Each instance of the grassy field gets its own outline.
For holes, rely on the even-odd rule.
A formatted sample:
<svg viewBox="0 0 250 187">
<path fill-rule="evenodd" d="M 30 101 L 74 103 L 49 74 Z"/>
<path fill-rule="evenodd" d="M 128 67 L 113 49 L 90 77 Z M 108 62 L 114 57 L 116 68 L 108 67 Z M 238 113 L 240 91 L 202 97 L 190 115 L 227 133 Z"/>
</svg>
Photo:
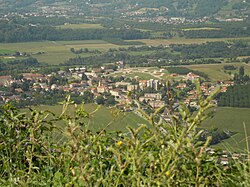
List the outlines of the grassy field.
<svg viewBox="0 0 250 187">
<path fill-rule="evenodd" d="M 158 79 L 157 76 L 154 76 L 154 72 L 157 71 L 159 71 L 159 68 L 152 68 L 139 67 L 135 68 L 130 68 L 128 73 L 126 70 L 116 72 L 112 74 L 109 75 L 116 76 L 122 76 L 132 78 L 139 77 L 137 78 L 141 80 Z"/>
<path fill-rule="evenodd" d="M 222 30 L 219 28 L 215 28 L 207 27 L 204 27 L 200 28 L 191 28 L 181 29 L 184 31 L 191 31 L 204 30 Z"/>
<path fill-rule="evenodd" d="M 201 126 L 207 128 L 218 128 L 222 130 L 228 130 L 236 133 L 234 136 L 218 144 L 214 147 L 225 149 L 234 150 L 243 150 L 246 148 L 245 137 L 245 133 L 243 123 L 246 123 L 247 133 L 250 137 L 250 109 L 234 108 L 220 108 L 215 108 L 215 113 L 214 117 L 207 120 Z M 128 112 L 124 113 L 119 111 L 115 109 L 111 109 L 101 106 L 96 112 L 90 115 L 89 119 L 85 121 L 89 126 L 90 129 L 98 131 L 99 130 L 105 128 L 112 131 L 127 131 L 126 126 L 137 127 L 141 124 L 147 124 L 149 123 L 132 112 Z M 35 109 L 42 110 L 48 110 L 53 112 L 56 114 L 60 114 L 62 107 L 61 105 L 49 106 L 39 106 Z M 85 110 L 90 113 L 94 111 L 98 106 L 95 104 L 85 104 Z M 67 114 L 72 115 L 74 109 L 72 105 L 68 110 Z M 22 109 L 23 113 L 24 112 L 30 113 L 28 109 Z"/>
<path fill-rule="evenodd" d="M 216 108 L 215 110 L 216 112 L 214 117 L 204 122 L 203 127 L 210 128 L 218 128 L 223 130 L 227 130 L 238 133 L 226 140 L 225 140 L 219 144 L 218 143 L 215 147 L 224 149 L 237 150 L 244 150 L 246 147 L 246 138 L 243 123 L 247 124 L 246 125 L 247 132 L 248 136 L 248 140 L 249 140 L 250 132 L 250 109 L 234 108 L 230 108 L 224 107 L 226 108 Z"/>
<path fill-rule="evenodd" d="M 131 73 L 126 74 L 122 73 L 115 73 L 111 75 L 114 76 L 123 76 L 127 78 L 133 78 L 138 77 L 138 79 L 142 80 L 157 79 L 156 77 L 148 73 L 141 73 L 137 72 L 133 72 Z"/>
<path fill-rule="evenodd" d="M 85 23 L 87 24 L 69 24 L 58 26 L 57 27 L 57 28 L 64 29 L 100 29 L 104 28 L 100 25 L 102 24 L 89 24 Z"/>
<path fill-rule="evenodd" d="M 90 115 L 89 119 L 85 122 L 89 125 L 90 129 L 98 131 L 99 130 L 105 128 L 112 131 L 114 130 L 117 131 L 127 131 L 126 127 L 129 126 L 133 127 L 137 127 L 141 124 L 148 124 L 148 122 L 135 114 L 132 112 L 128 112 L 124 113 L 119 111 L 115 109 L 111 109 L 101 106 L 94 114 Z M 62 105 L 49 106 L 45 105 L 47 106 L 40 106 L 36 107 L 36 109 L 41 110 L 46 110 L 54 112 L 56 114 L 60 114 L 60 113 L 62 109 Z M 86 104 L 85 106 L 85 110 L 90 113 L 94 111 L 97 107 L 97 105 L 95 104 Z M 68 114 L 71 116 L 74 110 L 73 106 L 71 106 L 68 111 Z M 23 112 L 27 112 L 30 110 L 26 109 L 23 109 Z"/>
<path fill-rule="evenodd" d="M 15 51 L 7 49 L 0 49 L 0 54 L 11 54 L 15 53 Z"/>
<path fill-rule="evenodd" d="M 136 73 L 132 73 L 125 76 L 128 77 L 134 78 L 137 77 L 142 80 L 156 79 L 156 77 L 152 76 L 152 75 L 147 73 L 143 73 L 135 72 Z"/>
<path fill-rule="evenodd" d="M 192 65 L 184 66 L 187 68 L 198 71 L 206 73 L 212 81 L 223 80 L 227 80 L 231 78 L 232 78 L 229 74 L 224 72 L 223 66 L 228 65 L 233 65 L 236 67 L 244 66 L 245 68 L 245 74 L 246 74 L 250 75 L 250 65 L 248 65 L 241 63 L 224 63 L 222 64 L 208 64 L 196 65 Z M 230 71 L 232 72 L 232 74 L 237 72 L 238 74 L 238 70 L 234 71 Z"/>
<path fill-rule="evenodd" d="M 70 48 L 80 49 L 81 48 L 88 48 L 92 50 L 96 49 L 102 51 L 106 51 L 110 48 L 115 48 L 124 47 L 124 46 L 112 44 L 108 42 L 101 40 L 83 40 L 81 41 L 46 41 L 36 42 L 14 43 L 4 43 L 0 45 L 0 52 L 12 52 L 17 51 L 30 53 L 33 57 L 37 58 L 41 62 L 42 62 L 54 65 L 58 64 L 63 63 L 69 59 L 77 56 L 70 52 Z M 193 39 L 173 38 L 175 39 L 162 40 L 158 39 L 150 40 L 149 39 L 145 40 L 132 40 L 134 42 L 138 41 L 146 44 L 147 45 L 151 45 L 158 46 L 156 45 L 185 44 L 200 44 L 208 41 L 212 42 L 214 41 L 218 41 L 235 40 L 231 38 L 209 39 Z M 94 54 L 85 54 L 81 54 L 81 56 L 89 56 Z M 45 52 L 42 54 L 34 54 L 39 52 Z M 134 53 L 131 55 L 139 55 L 139 53 Z M 250 39 L 250 38 L 236 38 L 239 39 Z M 131 40 L 126 40 L 126 41 L 131 42 Z M 125 46 L 129 47 L 130 45 Z"/>
<path fill-rule="evenodd" d="M 44 52 L 44 54 L 35 55 L 31 55 L 36 58 L 41 62 L 43 62 L 51 64 L 58 64 L 62 63 L 66 61 L 70 58 L 72 58 L 76 57 L 76 55 L 70 52 L 70 48 L 80 49 L 81 48 L 97 49 L 101 51 L 105 51 L 109 49 L 110 48 L 117 48 L 121 46 L 119 46 L 108 43 L 102 40 L 86 40 L 82 41 L 50 41 L 36 42 L 14 43 L 5 43 L 0 45 L 0 50 L 9 50 L 14 51 L 27 52 L 33 54 L 39 52 Z M 81 54 L 82 56 L 85 55 L 94 55 L 92 54 Z"/>
<path fill-rule="evenodd" d="M 163 39 L 148 39 L 136 40 L 134 41 L 139 41 L 145 43 L 147 45 L 157 46 L 160 45 L 180 44 L 200 44 L 208 42 L 224 41 L 239 40 L 249 40 L 250 38 L 250 37 L 245 37 L 241 38 L 213 38 L 195 39 L 189 39 L 181 38 Z"/>
</svg>

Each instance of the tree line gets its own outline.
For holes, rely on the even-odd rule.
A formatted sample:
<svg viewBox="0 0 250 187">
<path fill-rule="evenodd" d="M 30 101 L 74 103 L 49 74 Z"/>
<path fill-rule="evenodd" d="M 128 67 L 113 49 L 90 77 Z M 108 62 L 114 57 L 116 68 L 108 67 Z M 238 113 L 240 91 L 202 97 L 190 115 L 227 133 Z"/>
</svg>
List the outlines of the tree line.
<svg viewBox="0 0 250 187">
<path fill-rule="evenodd" d="M 74 29 L 58 29 L 54 27 L 41 25 L 39 26 L 22 25 L 14 24 L 4 21 L 0 21 L 0 42 L 22 42 L 35 41 L 48 40 L 52 41 L 65 40 L 91 40 L 109 38 L 119 38 L 125 40 L 141 39 L 150 37 L 150 32 L 144 32 L 139 30 L 131 29 Z"/>
<path fill-rule="evenodd" d="M 221 96 L 219 99 L 218 105 L 223 107 L 225 106 L 232 107 L 249 108 L 250 108 L 250 84 L 246 84 L 248 85 L 236 85 L 228 88 L 227 92 L 221 95 Z"/>
</svg>

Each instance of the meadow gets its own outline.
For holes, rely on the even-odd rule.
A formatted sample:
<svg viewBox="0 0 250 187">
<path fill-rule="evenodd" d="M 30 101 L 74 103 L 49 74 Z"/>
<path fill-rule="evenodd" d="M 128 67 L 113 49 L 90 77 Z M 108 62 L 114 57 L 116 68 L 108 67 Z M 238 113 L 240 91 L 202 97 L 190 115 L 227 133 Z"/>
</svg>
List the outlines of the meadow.
<svg viewBox="0 0 250 187">
<path fill-rule="evenodd" d="M 232 138 L 227 139 L 216 145 L 213 147 L 224 149 L 222 150 L 237 151 L 241 151 L 246 150 L 246 137 L 249 142 L 250 130 L 250 109 L 248 108 L 236 108 L 222 107 L 221 107 L 213 109 L 215 110 L 215 114 L 212 118 L 208 119 L 204 122 L 202 126 L 209 129 L 210 128 L 217 128 L 221 130 L 228 130 L 232 132 L 233 132 L 237 133 L 231 137 Z M 247 138 L 246 135 L 245 137 L 245 132 L 243 123 L 245 123 L 246 127 Z"/>
<path fill-rule="evenodd" d="M 212 147 L 220 148 L 224 150 L 235 151 L 242 151 L 246 149 L 246 138 L 243 124 L 245 122 L 248 136 L 250 136 L 250 109 L 242 108 L 219 107 L 213 109 L 215 113 L 213 117 L 208 119 L 202 123 L 202 127 L 209 129 L 217 128 L 221 130 L 228 130 L 235 133 L 237 133 L 230 138 L 225 140 L 218 144 Z M 89 129 L 96 131 L 100 130 L 104 128 L 109 131 L 121 131 L 126 132 L 128 126 L 136 128 L 142 124 L 150 124 L 146 120 L 140 117 L 132 112 L 122 112 L 114 108 L 108 108 L 101 105 L 99 109 L 97 104 L 85 104 L 84 108 L 86 112 L 90 113 L 89 118 L 85 122 L 89 127 Z M 62 112 L 62 105 L 56 105 L 52 106 L 44 105 L 42 106 L 33 107 L 38 110 L 50 111 L 58 115 Z M 73 106 L 70 106 L 67 113 L 69 116 L 73 115 L 75 110 Z M 29 109 L 25 108 L 27 109 L 22 109 L 22 112 L 29 114 Z"/>
<path fill-rule="evenodd" d="M 160 45 L 181 44 L 201 44 L 207 42 L 224 41 L 244 39 L 250 39 L 250 38 L 225 38 L 203 39 L 192 39 L 176 38 L 171 39 L 155 39 L 149 40 L 151 39 L 139 40 L 126 40 L 120 45 L 111 43 L 107 41 L 101 40 L 91 40 L 69 41 L 45 41 L 35 42 L 13 43 L 2 43 L 0 46 L 0 52 L 11 52 L 15 51 L 24 52 L 30 53 L 33 57 L 38 59 L 41 62 L 47 63 L 53 65 L 57 65 L 66 61 L 71 58 L 77 57 L 76 55 L 70 52 L 71 47 L 77 49 L 83 48 L 87 48 L 93 50 L 97 49 L 104 52 L 111 48 L 127 47 L 131 46 L 135 43 L 139 44 L 143 44 L 156 46 Z M 87 56 L 94 55 L 91 53 L 84 53 L 79 56 Z M 132 44 L 124 46 L 123 43 Z M 140 55 L 137 53 L 132 53 L 132 55 Z M 45 52 L 42 54 L 36 54 L 39 52 Z"/>
<path fill-rule="evenodd" d="M 74 113 L 71 107 L 69 114 L 65 113 L 61 116 L 56 115 L 50 120 L 45 113 L 32 111 L 32 116 L 21 114 L 7 105 L 2 112 L 0 133 L 2 142 L 0 151 L 2 167 L 0 167 L 1 175 L 0 186 L 35 186 L 39 185 L 46 186 L 119 186 L 237 186 L 249 186 L 249 162 L 241 162 L 241 157 L 237 160 L 233 160 L 225 167 L 220 161 L 221 156 L 217 154 L 207 154 L 206 149 L 209 145 L 210 137 L 204 142 L 196 141 L 201 135 L 196 130 L 201 119 L 206 116 L 202 114 L 211 105 L 208 105 L 210 99 L 206 99 L 202 104 L 197 116 L 193 119 L 186 112 L 181 112 L 183 121 L 176 119 L 176 122 L 171 125 L 160 124 L 152 122 L 153 128 L 147 128 L 145 124 L 137 128 L 131 128 L 128 133 L 100 131 L 96 133 L 83 127 L 86 116 L 86 113 L 82 110 L 78 110 Z M 107 117 L 106 116 L 99 116 L 101 121 Z M 57 126 L 62 122 L 64 126 Z M 117 115 L 116 111 L 110 114 Z M 119 127 L 123 123 L 119 119 L 120 122 Z M 57 136 L 62 138 L 57 140 Z"/>
<path fill-rule="evenodd" d="M 83 24 L 68 24 L 57 26 L 57 28 L 62 29 L 101 29 L 104 27 L 100 25 L 102 24 L 91 24 L 85 23 Z"/>
<path fill-rule="evenodd" d="M 11 54 L 15 53 L 15 51 L 6 49 L 0 49 L 0 54 Z"/>
<path fill-rule="evenodd" d="M 157 46 L 160 45 L 180 44 L 200 44 L 208 42 L 224 41 L 241 40 L 249 40 L 250 38 L 250 37 L 240 37 L 238 38 L 208 38 L 190 39 L 180 38 L 162 39 L 150 39 L 134 40 L 137 41 L 142 42 L 146 44 L 147 45 Z"/>
<path fill-rule="evenodd" d="M 181 30 L 186 31 L 190 31 L 203 30 L 222 30 L 219 28 L 206 27 L 202 27 L 200 28 L 186 28 Z"/>
<path fill-rule="evenodd" d="M 240 63 L 224 63 L 220 64 L 208 64 L 194 65 L 190 65 L 184 66 L 187 68 L 198 71 L 202 72 L 208 75 L 211 80 L 213 81 L 222 80 L 226 80 L 234 78 L 228 73 L 230 71 L 225 72 L 223 68 L 224 66 L 228 65 L 232 65 L 239 68 L 240 66 L 244 66 L 245 70 L 245 74 L 250 75 L 250 66 L 246 64 Z M 238 68 L 237 70 L 231 71 L 232 75 L 235 73 L 238 73 Z"/>
<path fill-rule="evenodd" d="M 69 59 L 72 58 L 76 57 L 76 54 L 74 54 L 69 50 L 72 48 L 78 49 L 83 48 L 87 48 L 92 50 L 97 49 L 101 51 L 105 51 L 109 49 L 110 48 L 117 48 L 118 46 L 106 42 L 102 40 L 86 40 L 82 41 L 48 41 L 36 42 L 14 43 L 9 43 L 1 44 L 0 49 L 1 50 L 10 50 L 30 53 L 33 57 L 38 59 L 40 62 L 47 63 L 53 65 L 57 65 L 61 63 L 63 63 Z M 80 54 L 80 56 L 87 56 L 92 55 L 94 54 L 87 53 L 85 54 Z M 44 54 L 35 54 L 39 52 L 44 52 Z"/>
<path fill-rule="evenodd" d="M 92 130 L 97 131 L 104 128 L 107 130 L 112 131 L 127 131 L 127 126 L 134 127 L 132 128 L 136 128 L 141 124 L 148 124 L 148 122 L 134 113 L 132 112 L 122 112 L 118 110 L 113 108 L 109 108 L 102 106 L 101 105 L 98 109 L 98 105 L 94 104 L 84 104 L 84 109 L 89 113 L 91 114 L 88 119 L 85 122 L 89 127 Z M 62 105 L 56 105 L 52 106 L 44 105 L 42 106 L 33 107 L 38 110 L 49 111 L 50 111 L 58 115 L 61 113 L 62 109 Z M 74 114 L 74 110 L 75 110 L 73 106 L 70 106 L 67 114 L 72 115 Z M 22 112 L 25 112 L 29 114 L 29 109 L 25 108 L 27 109 L 22 109 Z M 91 113 L 94 111 L 95 111 L 92 115 Z"/>
</svg>

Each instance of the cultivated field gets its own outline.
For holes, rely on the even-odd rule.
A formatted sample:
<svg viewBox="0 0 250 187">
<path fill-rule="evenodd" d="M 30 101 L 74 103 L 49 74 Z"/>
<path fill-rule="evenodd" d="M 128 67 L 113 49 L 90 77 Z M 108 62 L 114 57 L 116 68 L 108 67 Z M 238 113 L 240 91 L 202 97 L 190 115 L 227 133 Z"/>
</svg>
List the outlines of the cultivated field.
<svg viewBox="0 0 250 187">
<path fill-rule="evenodd" d="M 184 67 L 194 70 L 195 70 L 206 73 L 212 81 L 223 80 L 227 80 L 233 77 L 226 72 L 229 72 L 230 71 L 224 72 L 223 66 L 230 65 L 232 65 L 236 67 L 244 66 L 245 68 L 245 74 L 246 74 L 250 75 L 250 65 L 245 64 L 241 63 L 224 63 L 220 64 L 209 64 L 193 65 L 189 65 Z M 238 74 L 238 68 L 237 70 L 231 71 L 232 75 L 237 72 Z"/>
<path fill-rule="evenodd" d="M 112 74 L 108 74 L 111 76 L 122 76 L 130 78 L 137 78 L 141 80 L 158 79 L 160 78 L 158 74 L 158 76 L 153 73 L 158 72 L 159 72 L 160 69 L 158 68 L 152 68 L 139 67 L 135 68 L 132 68 L 120 70 Z"/>
<path fill-rule="evenodd" d="M 97 49 L 101 51 L 105 51 L 109 49 L 110 48 L 114 48 L 121 47 L 116 45 L 108 43 L 102 40 L 86 40 L 82 41 L 51 41 L 35 42 L 15 43 L 11 43 L 1 44 L 0 46 L 0 50 L 8 50 L 24 52 L 30 53 L 33 57 L 38 59 L 41 63 L 42 62 L 54 65 L 54 64 L 58 64 L 62 63 L 66 61 L 70 58 L 72 58 L 76 57 L 76 55 L 70 52 L 70 48 L 80 49 L 81 48 L 87 48 L 92 50 Z M 82 54 L 79 56 L 85 56 L 92 55 L 94 54 L 87 53 L 86 54 Z M 44 54 L 35 54 L 39 52 L 44 52 Z"/>
<path fill-rule="evenodd" d="M 38 59 L 41 63 L 42 62 L 50 64 L 55 65 L 66 62 L 70 58 L 76 57 L 76 55 L 70 52 L 70 48 L 80 49 L 81 48 L 87 48 L 92 50 L 96 49 L 102 51 L 106 51 L 110 48 L 128 47 L 131 45 L 118 45 L 112 44 L 106 41 L 100 40 L 82 40 L 80 41 L 47 41 L 35 42 L 13 43 L 2 43 L 0 46 L 0 53 L 11 51 L 15 51 L 24 52 L 30 53 L 33 57 Z M 146 44 L 147 45 L 151 45 L 155 46 L 159 45 L 182 44 L 199 44 L 207 42 L 233 40 L 235 40 L 231 38 L 201 39 L 193 39 L 173 38 L 175 39 L 162 40 L 158 39 L 150 40 L 149 39 L 145 40 L 128 40 L 128 42 L 134 42 L 138 41 Z M 80 56 L 89 56 L 94 54 L 92 53 L 88 53 L 84 54 L 80 54 Z M 130 54 L 134 55 L 139 55 L 145 52 L 136 52 Z M 250 39 L 250 38 L 238 38 L 236 39 Z M 45 52 L 42 54 L 35 54 L 39 52 Z"/>
<path fill-rule="evenodd" d="M 178 38 L 166 39 L 150 39 L 134 40 L 137 41 L 142 42 L 146 44 L 147 45 L 157 46 L 160 45 L 180 44 L 200 44 L 208 42 L 224 41 L 239 40 L 249 40 L 250 38 L 250 37 L 243 37 L 241 38 L 211 38 L 193 39 Z"/>
<path fill-rule="evenodd" d="M 15 51 L 6 49 L 0 49 L 0 54 L 10 54 L 15 53 Z"/>
<path fill-rule="evenodd" d="M 247 133 L 250 137 L 250 109 L 219 107 L 214 109 L 216 114 L 211 118 L 205 121 L 202 125 L 202 127 L 210 129 L 211 128 L 218 128 L 222 130 L 228 130 L 236 133 L 234 136 L 214 146 L 216 147 L 228 150 L 243 150 L 246 148 L 245 137 L 245 133 L 243 123 L 246 123 Z M 149 123 L 132 112 L 127 112 L 123 113 L 115 109 L 111 109 L 101 106 L 96 112 L 90 115 L 89 119 L 84 120 L 90 129 L 97 131 L 104 128 L 111 131 L 126 131 L 127 126 L 137 127 L 141 124 L 147 124 Z M 34 107 L 39 110 L 48 110 L 53 112 L 59 115 L 63 107 L 61 105 L 49 106 L 44 106 Z M 97 104 L 85 104 L 85 110 L 90 113 L 97 109 Z M 69 109 L 67 114 L 72 115 L 74 110 L 73 105 Z M 23 113 L 24 112 L 30 113 L 28 109 L 22 109 Z"/>
<path fill-rule="evenodd" d="M 181 30 L 186 31 L 191 31 L 204 30 L 222 30 L 219 28 L 205 27 L 201 27 L 203 28 L 186 28 Z"/>
<path fill-rule="evenodd" d="M 96 112 L 91 115 L 90 115 L 89 119 L 86 119 L 86 124 L 88 124 L 90 129 L 97 131 L 101 129 L 106 128 L 107 130 L 116 131 L 125 131 L 128 129 L 125 127 L 129 126 L 133 127 L 137 127 L 141 124 L 148 124 L 148 122 L 135 114 L 132 112 L 127 112 L 123 113 L 116 109 L 110 109 L 103 106 L 101 106 Z M 35 107 L 36 109 L 41 110 L 46 110 L 54 112 L 55 114 L 59 114 L 62 110 L 62 105 L 49 106 L 45 105 L 47 106 L 41 106 Z M 98 106 L 95 104 L 86 104 L 85 106 L 85 110 L 90 113 L 96 110 Z M 73 106 L 71 106 L 68 111 L 68 114 L 72 115 L 74 110 Z M 27 109 L 23 109 L 24 112 L 29 112 L 29 110 Z"/>
<path fill-rule="evenodd" d="M 85 23 L 87 24 L 68 24 L 57 26 L 57 28 L 64 29 L 100 29 L 104 28 L 100 25 L 102 24 L 89 24 Z"/>
<path fill-rule="evenodd" d="M 209 119 L 208 120 L 204 122 L 203 127 L 208 128 L 218 128 L 224 130 L 228 130 L 232 132 L 236 132 L 237 134 L 215 146 L 215 147 L 220 148 L 224 150 L 226 150 L 230 149 L 230 151 L 242 150 L 246 149 L 246 139 L 247 137 L 249 141 L 250 131 L 250 109 L 236 108 L 222 107 L 224 108 L 215 108 L 216 112 L 213 118 Z M 245 136 L 245 133 L 243 123 L 245 123 L 247 131 L 248 137 Z"/>
</svg>

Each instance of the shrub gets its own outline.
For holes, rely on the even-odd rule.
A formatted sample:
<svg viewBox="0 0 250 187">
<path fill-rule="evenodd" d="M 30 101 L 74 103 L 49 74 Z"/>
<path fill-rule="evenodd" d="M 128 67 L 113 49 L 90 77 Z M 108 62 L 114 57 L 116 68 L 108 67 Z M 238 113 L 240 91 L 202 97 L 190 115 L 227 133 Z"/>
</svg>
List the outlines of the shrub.
<svg viewBox="0 0 250 187">
<path fill-rule="evenodd" d="M 157 114 L 162 108 L 158 110 L 152 115 L 148 116 L 142 111 L 138 109 L 151 123 L 151 126 L 142 125 L 136 129 L 128 128 L 129 133 L 107 132 L 104 129 L 99 132 L 91 132 L 83 119 L 87 118 L 91 115 L 84 111 L 83 104 L 80 108 L 75 104 L 75 112 L 73 116 L 67 116 L 67 110 L 68 106 L 73 104 L 69 97 L 63 104 L 62 112 L 59 116 L 47 111 L 40 111 L 32 110 L 30 115 L 21 113 L 9 105 L 5 105 L 0 121 L 0 153 L 1 157 L 0 162 L 0 182 L 1 186 L 220 186 L 230 184 L 236 184 L 241 178 L 235 178 L 231 175 L 230 170 L 224 171 L 222 166 L 218 164 L 218 157 L 215 155 L 211 156 L 206 153 L 206 149 L 209 145 L 212 138 L 208 137 L 205 142 L 199 141 L 202 131 L 197 131 L 197 128 L 205 118 L 209 116 L 207 110 L 213 106 L 210 103 L 214 94 L 206 99 L 200 98 L 200 108 L 196 116 L 192 116 L 184 104 L 177 115 L 172 114 L 172 118 L 170 122 L 165 122 L 161 120 L 157 121 Z"/>
</svg>

